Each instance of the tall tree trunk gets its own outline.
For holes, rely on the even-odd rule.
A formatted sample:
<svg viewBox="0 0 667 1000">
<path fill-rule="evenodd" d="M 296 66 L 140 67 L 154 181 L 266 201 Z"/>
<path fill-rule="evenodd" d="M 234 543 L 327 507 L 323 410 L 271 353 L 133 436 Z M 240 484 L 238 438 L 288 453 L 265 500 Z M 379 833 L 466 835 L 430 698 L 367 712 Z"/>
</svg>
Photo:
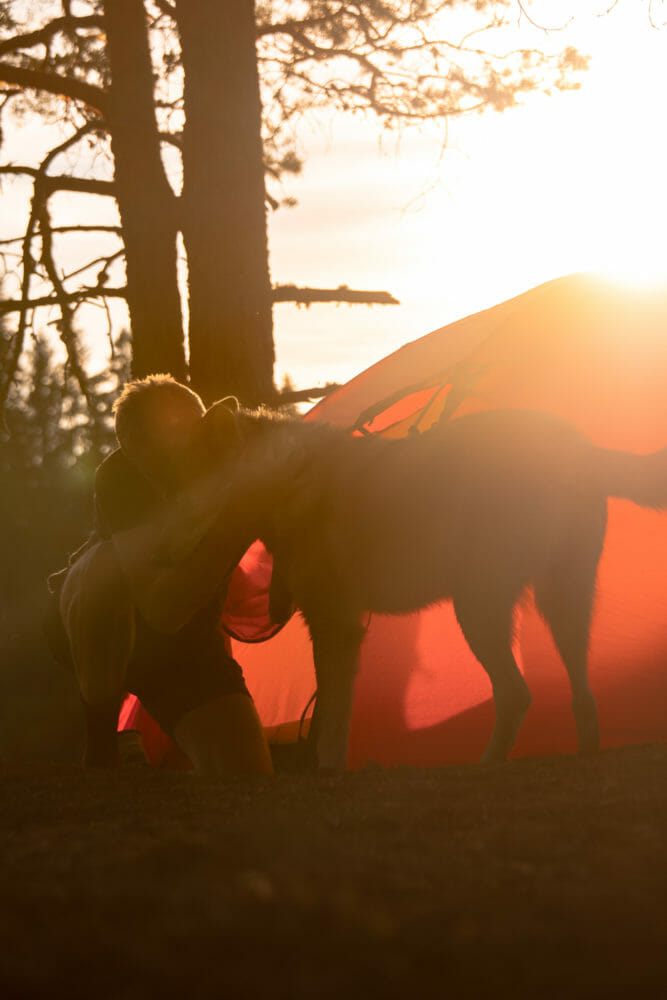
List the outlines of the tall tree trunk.
<svg viewBox="0 0 667 1000">
<path fill-rule="evenodd" d="M 183 381 L 187 373 L 181 305 L 177 279 L 177 227 L 174 195 L 167 180 L 161 158 L 153 97 L 153 76 L 149 50 L 145 9 L 142 0 L 109 0 L 104 4 L 107 44 L 112 76 L 109 116 L 117 198 L 123 229 L 126 257 L 128 303 L 133 337 L 133 375 L 138 378 L 155 371 L 168 372 Z"/>
<path fill-rule="evenodd" d="M 182 229 L 188 262 L 190 324 L 189 328 L 191 382 L 208 402 L 230 393 L 251 404 L 269 399 L 273 391 L 272 295 L 269 274 L 260 101 L 255 39 L 254 0 L 176 0 L 176 15 L 180 31 L 185 82 L 185 123 L 183 139 L 184 183 L 182 201 Z"/>
</svg>

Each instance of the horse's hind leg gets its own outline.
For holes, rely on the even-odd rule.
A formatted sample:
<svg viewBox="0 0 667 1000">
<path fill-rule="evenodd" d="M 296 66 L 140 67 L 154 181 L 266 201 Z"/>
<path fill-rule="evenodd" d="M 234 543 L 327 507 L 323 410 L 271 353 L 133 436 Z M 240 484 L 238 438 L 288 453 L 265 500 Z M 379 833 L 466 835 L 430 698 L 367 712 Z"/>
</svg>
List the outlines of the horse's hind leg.
<svg viewBox="0 0 667 1000">
<path fill-rule="evenodd" d="M 599 749 L 599 728 L 596 701 L 589 687 L 587 665 L 589 637 L 599 551 L 591 540 L 588 545 L 573 547 L 571 559 L 561 561 L 560 565 L 546 579 L 535 582 L 535 598 L 537 606 L 549 627 L 568 674 L 572 693 L 572 707 L 576 725 L 580 752 L 593 752 Z"/>
<path fill-rule="evenodd" d="M 454 606 L 456 615 L 464 635 L 472 651 L 488 674 L 492 683 L 496 719 L 491 739 L 482 758 L 483 763 L 504 761 L 515 743 L 523 719 L 531 703 L 531 695 L 518 667 L 512 652 L 513 614 L 514 606 L 518 593 L 501 589 L 497 592 L 483 591 L 454 595 Z"/>
</svg>

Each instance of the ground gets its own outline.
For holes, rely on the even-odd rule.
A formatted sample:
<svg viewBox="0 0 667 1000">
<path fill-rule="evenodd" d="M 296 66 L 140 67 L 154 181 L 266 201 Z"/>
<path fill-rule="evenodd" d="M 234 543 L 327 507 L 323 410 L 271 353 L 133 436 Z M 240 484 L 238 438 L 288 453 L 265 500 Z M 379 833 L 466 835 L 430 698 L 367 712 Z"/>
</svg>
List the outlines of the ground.
<svg viewBox="0 0 667 1000">
<path fill-rule="evenodd" d="M 0 994 L 4 999 L 53 997 L 143 1000 L 154 997 L 281 998 L 505 997 L 603 1000 L 667 996 L 666 908 L 667 744 L 616 749 L 593 756 L 528 759 L 492 767 L 368 769 L 334 778 L 287 774 L 255 781 L 208 781 L 131 764 L 112 774 L 60 764 L 6 762 L 2 769 L 3 807 L 0 817 L 3 865 L 0 917 Z"/>
</svg>

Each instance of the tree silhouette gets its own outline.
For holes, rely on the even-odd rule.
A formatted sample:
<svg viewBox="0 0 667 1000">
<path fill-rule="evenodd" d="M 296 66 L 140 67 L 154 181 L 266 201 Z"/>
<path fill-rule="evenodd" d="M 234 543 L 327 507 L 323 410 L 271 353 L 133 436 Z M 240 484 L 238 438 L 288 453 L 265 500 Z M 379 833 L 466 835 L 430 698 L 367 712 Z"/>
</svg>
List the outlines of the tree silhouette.
<svg viewBox="0 0 667 1000">
<path fill-rule="evenodd" d="M 482 46 L 482 29 L 499 28 L 512 12 L 513 0 L 356 0 L 88 0 L 48 0 L 35 6 L 8 0 L 0 4 L 0 111 L 7 136 L 29 115 L 42 123 L 45 151 L 24 164 L 4 163 L 0 170 L 7 184 L 31 183 L 31 197 L 23 233 L 4 242 L 5 267 L 15 278 L 17 292 L 0 304 L 0 312 L 13 320 L 0 374 L 0 405 L 6 400 L 28 338 L 48 314 L 65 346 L 70 370 L 90 407 L 95 402 L 82 352 L 82 309 L 92 303 L 107 311 L 110 338 L 125 319 L 116 304 L 126 302 L 132 332 L 133 374 L 166 369 L 193 384 L 208 401 L 231 392 L 248 402 L 275 401 L 271 313 L 273 301 L 394 301 L 386 292 L 270 286 L 265 207 L 280 204 L 282 178 L 300 168 L 297 146 L 298 121 L 324 107 L 340 112 L 373 115 L 387 129 L 487 109 L 504 111 L 530 90 L 569 87 L 586 61 L 569 47 L 555 56 L 524 50 L 494 54 Z M 117 207 L 117 214 L 95 208 L 106 201 Z M 187 273 L 186 303 L 178 289 Z M 179 274 L 180 239 L 186 264 Z"/>
</svg>

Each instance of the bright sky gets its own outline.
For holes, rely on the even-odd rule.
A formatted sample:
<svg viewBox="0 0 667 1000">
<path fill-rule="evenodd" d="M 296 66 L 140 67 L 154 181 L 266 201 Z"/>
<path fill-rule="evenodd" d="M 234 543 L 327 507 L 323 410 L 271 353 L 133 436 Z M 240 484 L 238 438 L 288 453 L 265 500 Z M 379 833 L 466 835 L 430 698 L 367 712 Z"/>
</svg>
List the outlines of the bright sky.
<svg viewBox="0 0 667 1000">
<path fill-rule="evenodd" d="M 664 126 L 664 106 L 667 95 L 667 28 L 650 28 L 648 0 L 620 0 L 608 16 L 597 16 L 612 0 L 545 0 L 530 7 L 543 24 L 556 24 L 563 11 L 578 11 L 574 24 L 547 37 L 523 24 L 517 45 L 575 45 L 594 57 L 579 91 L 547 97 L 535 94 L 524 107 L 500 114 L 479 115 L 449 123 L 447 151 L 441 158 L 441 137 L 406 133 L 398 147 L 390 140 L 379 146 L 379 128 L 375 120 L 332 119 L 302 134 L 306 170 L 288 191 L 299 199 L 298 207 L 273 213 L 269 223 L 273 282 L 389 290 L 403 303 L 397 307 L 276 305 L 277 381 L 289 372 L 297 388 L 347 379 L 410 340 L 556 276 L 586 269 L 610 270 L 626 280 L 667 278 L 667 131 Z M 24 206 L 16 184 L 10 201 L 5 200 L 0 228 L 9 236 L 21 231 Z M 9 156 L 20 162 L 27 147 L 45 142 L 38 125 L 27 122 L 19 134 L 12 135 Z M 654 0 L 651 9 L 655 23 L 667 22 L 667 0 Z M 100 311 L 90 309 L 84 322 L 101 329 Z M 98 334 L 93 358 L 104 349 L 104 334 Z M 98 204 L 90 214 L 99 217 Z"/>
<path fill-rule="evenodd" d="M 593 16 L 610 5 L 601 2 L 559 5 L 583 15 L 567 31 L 551 36 L 551 43 L 576 44 L 594 57 L 580 91 L 548 97 L 534 96 L 525 107 L 501 114 L 476 116 L 450 124 L 448 150 L 441 160 L 435 137 L 405 137 L 398 151 L 391 144 L 380 150 L 374 121 L 337 122 L 306 137 L 307 160 L 303 177 L 293 186 L 300 206 L 275 213 L 271 221 L 272 277 L 277 282 L 390 290 L 401 302 L 401 307 L 313 306 L 307 310 L 279 304 L 275 311 L 279 379 L 287 370 L 298 387 L 348 379 L 405 342 L 558 275 L 589 269 L 607 271 L 624 280 L 667 280 L 667 132 L 664 126 L 664 104 L 667 97 L 667 27 L 655 31 L 649 24 L 647 2 L 621 0 L 608 17 Z M 667 3 L 653 3 L 654 21 L 667 21 Z"/>
</svg>

